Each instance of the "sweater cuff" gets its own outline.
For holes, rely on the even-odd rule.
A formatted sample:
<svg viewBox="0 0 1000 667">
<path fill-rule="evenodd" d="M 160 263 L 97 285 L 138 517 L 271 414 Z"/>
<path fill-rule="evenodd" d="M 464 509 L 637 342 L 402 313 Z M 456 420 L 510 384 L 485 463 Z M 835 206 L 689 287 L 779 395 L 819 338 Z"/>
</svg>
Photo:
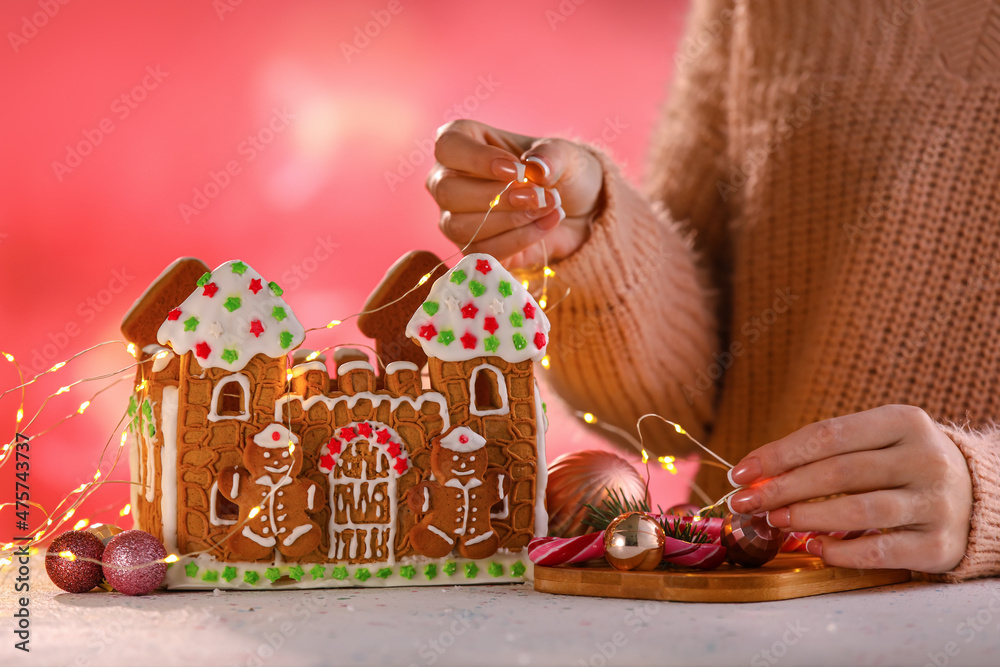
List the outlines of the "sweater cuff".
<svg viewBox="0 0 1000 667">
<path fill-rule="evenodd" d="M 928 580 L 956 582 L 979 577 L 1000 575 L 1000 428 L 995 427 L 985 432 L 974 432 L 948 425 L 941 425 L 942 430 L 950 437 L 966 458 L 973 484 L 973 505 L 968 546 L 965 556 L 956 568 L 946 573 L 926 575 Z"/>
</svg>

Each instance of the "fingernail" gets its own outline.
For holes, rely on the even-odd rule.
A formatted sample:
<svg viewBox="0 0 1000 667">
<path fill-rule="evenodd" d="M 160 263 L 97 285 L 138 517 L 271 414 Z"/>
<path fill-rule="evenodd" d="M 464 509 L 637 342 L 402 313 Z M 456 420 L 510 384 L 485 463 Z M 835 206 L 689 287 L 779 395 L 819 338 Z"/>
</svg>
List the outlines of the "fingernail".
<svg viewBox="0 0 1000 667">
<path fill-rule="evenodd" d="M 554 210 L 558 211 L 559 215 L 558 221 L 560 222 L 566 218 L 566 214 L 564 210 L 561 206 L 559 206 Z"/>
<path fill-rule="evenodd" d="M 750 514 L 759 507 L 761 503 L 761 499 L 758 493 L 751 489 L 745 489 L 738 492 L 731 497 L 731 508 L 733 504 L 739 504 L 744 506 L 739 512 L 746 514 Z"/>
<path fill-rule="evenodd" d="M 755 458 L 748 458 L 735 466 L 728 474 L 729 480 L 734 486 L 738 486 L 747 484 L 757 479 L 761 476 L 762 471 L 760 462 Z"/>
<path fill-rule="evenodd" d="M 555 228 L 567 216 L 561 206 L 547 213 L 534 223 L 542 230 L 545 231 Z M 557 216 L 553 216 L 553 213 L 557 213 Z"/>
<path fill-rule="evenodd" d="M 510 190 L 509 199 L 512 205 L 527 208 L 543 208 L 546 200 L 544 189 L 538 186 L 532 187 L 521 187 Z"/>
<path fill-rule="evenodd" d="M 546 191 L 548 192 L 552 199 L 552 204 L 556 207 L 561 207 L 561 195 L 557 189 L 550 189 Z"/>
<path fill-rule="evenodd" d="M 544 208 L 546 205 L 546 190 L 540 186 L 536 186 L 534 189 L 537 200 L 537 208 Z"/>
<path fill-rule="evenodd" d="M 541 178 L 537 181 L 545 181 L 551 173 L 551 169 L 546 162 L 540 156 L 532 156 L 525 159 L 524 162 L 536 165 L 541 172 Z"/>
<path fill-rule="evenodd" d="M 822 542 L 814 538 L 807 541 L 805 546 L 807 551 L 812 554 L 817 556 L 822 557 Z"/>
<path fill-rule="evenodd" d="M 786 507 L 770 511 L 766 513 L 766 520 L 769 526 L 776 528 L 786 528 L 790 526 L 790 509 Z"/>
<path fill-rule="evenodd" d="M 491 168 L 494 175 L 500 177 L 511 179 L 517 178 L 519 180 L 524 171 L 524 165 L 515 163 L 512 159 L 498 158 L 493 160 Z"/>
</svg>

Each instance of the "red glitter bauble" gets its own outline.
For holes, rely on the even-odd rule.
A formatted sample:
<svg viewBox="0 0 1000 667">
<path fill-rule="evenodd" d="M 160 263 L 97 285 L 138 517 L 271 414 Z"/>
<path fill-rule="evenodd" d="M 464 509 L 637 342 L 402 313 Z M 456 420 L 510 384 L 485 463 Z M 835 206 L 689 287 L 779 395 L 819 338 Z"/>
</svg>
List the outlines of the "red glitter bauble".
<svg viewBox="0 0 1000 667">
<path fill-rule="evenodd" d="M 144 595 L 156 589 L 162 582 L 166 574 L 167 566 L 162 561 L 166 556 L 166 552 L 162 544 L 154 537 L 145 531 L 137 530 L 129 530 L 114 536 L 108 543 L 104 551 L 103 562 L 104 575 L 115 590 L 128 595 Z"/>
<path fill-rule="evenodd" d="M 767 522 L 765 515 L 727 514 L 723 522 L 721 537 L 721 544 L 727 548 L 726 557 L 732 563 L 749 567 L 760 567 L 774 558 L 780 549 L 785 537 L 780 529 L 771 527 Z"/>
<path fill-rule="evenodd" d="M 54 584 L 63 590 L 72 593 L 83 593 L 91 590 L 100 584 L 104 578 L 101 565 L 86 559 L 101 561 L 105 548 L 100 539 L 89 533 L 82 531 L 70 531 L 61 534 L 51 542 L 46 553 L 45 564 L 47 574 Z M 74 560 L 58 556 L 62 552 L 68 552 L 75 556 Z"/>
</svg>

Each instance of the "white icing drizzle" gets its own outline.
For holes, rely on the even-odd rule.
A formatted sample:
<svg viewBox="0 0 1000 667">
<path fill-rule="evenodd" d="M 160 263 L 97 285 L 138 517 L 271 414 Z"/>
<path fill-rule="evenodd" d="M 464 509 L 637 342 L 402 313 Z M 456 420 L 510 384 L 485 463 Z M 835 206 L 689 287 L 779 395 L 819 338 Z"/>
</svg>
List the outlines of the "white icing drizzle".
<svg viewBox="0 0 1000 667">
<path fill-rule="evenodd" d="M 446 432 L 450 427 L 450 420 L 446 398 L 438 392 L 423 392 L 417 400 L 407 396 L 394 397 L 383 394 L 377 394 L 366 392 L 360 392 L 353 395 L 343 395 L 333 398 L 322 395 L 316 395 L 307 399 L 297 395 L 286 395 L 279 397 L 275 403 L 275 421 L 280 423 L 282 419 L 282 409 L 289 401 L 297 400 L 301 403 L 304 412 L 308 412 L 315 404 L 322 402 L 332 414 L 337 404 L 342 402 L 347 404 L 348 410 L 352 410 L 360 400 L 370 400 L 373 407 L 377 409 L 381 403 L 386 402 L 390 403 L 390 411 L 395 412 L 400 404 L 407 403 L 419 413 L 423 404 L 427 402 L 437 403 L 439 407 L 439 414 L 443 421 L 441 432 Z"/>
<path fill-rule="evenodd" d="M 504 415 L 509 414 L 509 410 L 508 393 L 505 379 L 501 372 L 495 367 L 489 364 L 481 364 L 473 369 L 470 377 L 469 394 L 471 398 L 470 403 L 470 413 L 474 415 L 484 416 L 485 415 Z M 493 373 L 501 401 L 500 407 L 495 409 L 480 409 L 476 403 L 476 393 L 475 389 L 478 374 L 485 370 Z"/>
<path fill-rule="evenodd" d="M 233 472 L 232 493 L 231 495 L 233 499 L 237 498 L 239 493 L 239 483 L 240 477 L 238 472 Z"/>
<path fill-rule="evenodd" d="M 215 481 L 212 486 L 209 493 L 210 514 L 209 515 L 210 524 L 215 526 L 232 525 L 237 524 L 236 520 L 221 519 L 218 515 L 217 510 L 217 496 L 219 492 L 218 481 Z M 238 480 L 238 474 L 234 474 L 234 479 Z M 236 497 L 235 490 L 232 498 Z M 234 481 L 234 489 L 236 488 Z"/>
<path fill-rule="evenodd" d="M 276 497 L 284 492 L 276 491 L 285 486 L 291 485 L 293 481 L 290 476 L 286 474 L 275 483 L 268 475 L 264 475 L 255 480 L 256 484 L 267 487 L 270 491 L 264 492 L 267 500 L 267 507 L 262 511 L 261 522 L 267 521 L 268 525 L 263 528 L 264 533 L 270 530 L 271 534 L 278 534 L 280 530 L 275 520 L 281 520 L 275 516 L 275 507 Z M 243 528 L 243 534 L 246 536 L 248 531 L 253 532 L 248 524 Z M 274 546 L 275 543 L 273 538 L 266 538 L 272 540 L 270 545 L 264 545 L 260 542 L 264 546 Z"/>
<path fill-rule="evenodd" d="M 314 509 L 314 501 L 315 493 L 317 486 L 314 484 L 310 484 L 307 493 L 307 509 L 310 510 Z M 283 505 L 279 504 L 277 509 L 282 509 Z"/>
<path fill-rule="evenodd" d="M 145 346 L 141 351 L 146 355 L 155 357 L 154 358 L 151 368 L 153 372 L 158 372 L 164 370 L 169 364 L 174 355 L 173 351 L 166 347 L 156 344 L 151 344 Z M 161 353 L 166 353 L 162 356 L 156 356 Z"/>
<path fill-rule="evenodd" d="M 421 511 L 426 513 L 430 507 L 430 499 L 429 488 L 425 486 L 423 489 L 423 501 Z"/>
<path fill-rule="evenodd" d="M 475 537 L 468 540 L 464 543 L 467 546 L 471 546 L 482 542 L 486 540 L 493 535 L 493 531 L 492 530 Z"/>
<path fill-rule="evenodd" d="M 281 543 L 285 546 L 290 546 L 301 536 L 313 528 L 313 524 L 306 524 L 295 527 L 292 531 Z M 279 517 L 279 519 L 283 517 Z M 284 531 L 283 527 L 282 531 Z"/>
<path fill-rule="evenodd" d="M 291 368 L 292 377 L 297 377 L 310 371 L 320 371 L 324 373 L 329 372 L 324 362 L 316 360 L 313 361 L 301 363 L 294 366 Z"/>
<path fill-rule="evenodd" d="M 249 404 L 250 396 L 250 387 L 249 378 L 241 373 L 235 373 L 220 380 L 213 389 L 211 401 L 210 412 L 208 416 L 208 420 L 214 422 L 222 420 L 233 419 L 243 421 L 249 420 L 250 416 Z M 243 399 L 240 415 L 219 415 L 217 411 L 219 407 L 221 393 L 224 386 L 233 382 L 238 383 L 242 389 L 242 395 Z"/>
<path fill-rule="evenodd" d="M 548 427 L 548 421 L 542 406 L 541 395 L 536 380 L 534 389 L 535 399 L 536 445 L 536 464 L 535 481 L 536 485 L 534 503 L 535 514 L 534 531 L 534 536 L 546 536 L 548 532 L 548 516 L 544 501 L 547 479 L 547 463 L 545 449 L 545 433 Z"/>
<path fill-rule="evenodd" d="M 275 546 L 276 542 L 275 538 L 271 537 L 265 537 L 259 536 L 252 531 L 248 525 L 242 529 L 242 535 L 262 546 L 272 548 Z"/>
<path fill-rule="evenodd" d="M 454 545 L 454 540 L 449 536 L 437 527 L 432 524 L 427 526 L 428 530 L 433 533 L 437 535 L 446 541 L 450 545 Z"/>
<path fill-rule="evenodd" d="M 178 388 L 174 386 L 165 386 L 162 393 L 161 418 L 162 447 L 160 452 L 161 466 L 161 516 L 163 532 L 163 544 L 168 554 L 177 553 L 177 428 L 179 415 L 178 410 Z"/>
<path fill-rule="evenodd" d="M 462 526 L 452 531 L 455 535 L 465 535 L 468 526 L 470 514 L 470 490 L 482 485 L 482 481 L 475 478 L 469 479 L 467 483 L 463 484 L 459 479 L 453 478 L 445 482 L 444 486 L 448 487 L 461 489 L 463 493 L 463 504 L 459 511 Z M 473 527 L 472 532 L 475 532 Z"/>
<path fill-rule="evenodd" d="M 402 370 L 420 371 L 417 365 L 411 362 L 403 361 L 394 361 L 385 366 L 385 373 L 388 375 L 392 375 Z"/>
<path fill-rule="evenodd" d="M 369 362 L 359 360 L 345 363 L 337 367 L 337 376 L 339 377 L 356 370 L 365 370 L 374 373 L 374 369 Z"/>
</svg>

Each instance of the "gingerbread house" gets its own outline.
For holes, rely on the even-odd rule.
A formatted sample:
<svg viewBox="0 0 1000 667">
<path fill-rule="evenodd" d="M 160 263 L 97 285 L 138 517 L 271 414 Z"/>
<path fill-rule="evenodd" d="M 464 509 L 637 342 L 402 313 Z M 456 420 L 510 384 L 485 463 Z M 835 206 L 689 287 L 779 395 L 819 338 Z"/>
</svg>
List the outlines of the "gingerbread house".
<svg viewBox="0 0 1000 667">
<path fill-rule="evenodd" d="M 532 537 L 546 534 L 544 433 L 546 420 L 532 365 L 544 355 L 549 329 L 548 319 L 528 291 L 489 255 L 469 255 L 422 290 L 424 298 L 404 328 L 429 359 L 424 370 L 411 361 L 392 361 L 378 372 L 362 353 L 338 354 L 331 370 L 322 356 L 300 348 L 306 334 L 278 286 L 238 260 L 209 271 L 198 260 L 180 259 L 158 278 L 126 316 L 122 331 L 142 352 L 130 408 L 132 499 L 137 527 L 156 535 L 179 560 L 168 569 L 169 588 L 227 588 L 377 586 L 518 581 L 531 574 L 525 548 Z"/>
</svg>

